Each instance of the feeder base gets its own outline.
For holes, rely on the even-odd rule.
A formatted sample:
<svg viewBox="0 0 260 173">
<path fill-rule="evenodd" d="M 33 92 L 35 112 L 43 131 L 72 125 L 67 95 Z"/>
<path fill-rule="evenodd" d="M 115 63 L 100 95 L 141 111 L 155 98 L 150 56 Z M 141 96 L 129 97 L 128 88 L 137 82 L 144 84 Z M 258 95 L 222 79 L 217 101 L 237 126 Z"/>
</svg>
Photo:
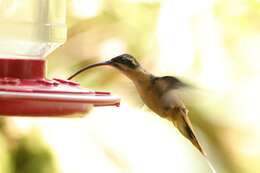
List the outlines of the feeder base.
<svg viewBox="0 0 260 173">
<path fill-rule="evenodd" d="M 43 60 L 0 59 L 0 115 L 17 116 L 31 116 L 35 117 L 44 116 L 54 117 L 59 116 L 70 116 L 76 114 L 82 114 L 88 112 L 92 106 L 119 106 L 120 101 L 119 97 L 113 96 L 108 92 L 97 92 L 81 88 L 79 83 L 67 80 L 57 79 L 50 80 L 44 78 L 44 68 L 45 64 Z"/>
</svg>

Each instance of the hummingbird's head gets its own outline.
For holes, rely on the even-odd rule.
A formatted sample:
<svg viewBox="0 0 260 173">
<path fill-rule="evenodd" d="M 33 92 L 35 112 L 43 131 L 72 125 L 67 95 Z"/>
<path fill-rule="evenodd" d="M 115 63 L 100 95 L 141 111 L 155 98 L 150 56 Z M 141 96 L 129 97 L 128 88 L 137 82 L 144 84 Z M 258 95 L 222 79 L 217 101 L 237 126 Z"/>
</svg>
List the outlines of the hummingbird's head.
<svg viewBox="0 0 260 173">
<path fill-rule="evenodd" d="M 140 71 L 140 65 L 134 57 L 128 54 L 122 54 L 122 55 L 115 57 L 110 60 L 100 63 L 93 64 L 89 66 L 83 68 L 78 71 L 69 77 L 68 80 L 70 80 L 79 74 L 85 71 L 86 70 L 99 66 L 109 65 L 114 67 L 126 74 L 128 76 L 139 71 Z"/>
<path fill-rule="evenodd" d="M 136 59 L 132 56 L 128 54 L 123 54 L 118 56 L 117 56 L 113 58 L 109 61 L 111 65 L 120 70 L 125 71 L 134 70 L 140 66 L 140 65 Z"/>
</svg>

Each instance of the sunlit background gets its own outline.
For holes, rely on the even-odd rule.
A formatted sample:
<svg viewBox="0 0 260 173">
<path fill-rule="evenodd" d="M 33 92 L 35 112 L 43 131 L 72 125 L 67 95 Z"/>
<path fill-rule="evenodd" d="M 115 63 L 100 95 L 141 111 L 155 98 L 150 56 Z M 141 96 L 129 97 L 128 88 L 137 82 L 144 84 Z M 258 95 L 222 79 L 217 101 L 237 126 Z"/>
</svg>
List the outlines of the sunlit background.
<svg viewBox="0 0 260 173">
<path fill-rule="evenodd" d="M 254 0 L 152 0 L 67 0 L 67 15 L 68 37 L 67 42 L 48 56 L 48 77 L 66 78 L 80 68 L 89 64 L 102 61 L 126 52 L 135 56 L 146 69 L 157 75 L 174 75 L 196 86 L 197 90 L 184 92 L 183 97 L 189 111 L 191 120 L 199 140 L 208 155 L 209 160 L 218 173 L 255 173 L 260 172 L 260 61 L 260 0 Z M 114 69 L 107 67 L 101 67 L 89 71 L 79 76 L 75 80 L 81 83 L 84 87 L 101 91 L 109 91 L 121 97 L 121 107 L 101 107 L 95 108 L 83 118 L 1 118 L 0 125 L 0 172 L 7 173 L 155 173 L 208 173 L 212 172 L 206 161 L 196 149 L 174 128 L 172 124 L 160 118 L 146 108 L 142 103 L 130 81 Z"/>
</svg>

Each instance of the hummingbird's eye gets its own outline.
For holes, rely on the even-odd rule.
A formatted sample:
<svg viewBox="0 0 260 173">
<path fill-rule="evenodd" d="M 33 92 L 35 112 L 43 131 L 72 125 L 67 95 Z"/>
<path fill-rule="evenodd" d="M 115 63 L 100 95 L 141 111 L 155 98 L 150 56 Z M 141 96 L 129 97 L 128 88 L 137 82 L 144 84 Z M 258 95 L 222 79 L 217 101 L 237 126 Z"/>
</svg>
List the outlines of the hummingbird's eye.
<svg viewBox="0 0 260 173">
<path fill-rule="evenodd" d="M 126 57 L 122 58 L 120 63 L 125 65 L 126 66 L 130 68 L 135 68 L 137 64 L 131 59 L 129 58 L 124 58 Z"/>
</svg>

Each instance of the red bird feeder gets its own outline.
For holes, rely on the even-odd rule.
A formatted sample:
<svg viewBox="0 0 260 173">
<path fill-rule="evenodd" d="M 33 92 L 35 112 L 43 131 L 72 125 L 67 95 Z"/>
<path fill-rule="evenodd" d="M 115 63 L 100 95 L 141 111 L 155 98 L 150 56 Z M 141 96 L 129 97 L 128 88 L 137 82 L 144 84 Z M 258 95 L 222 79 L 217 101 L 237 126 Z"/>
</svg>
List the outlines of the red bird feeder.
<svg viewBox="0 0 260 173">
<path fill-rule="evenodd" d="M 30 3 L 20 3 L 17 1 L 13 1 L 5 5 L 7 11 L 0 11 L 0 16 L 1 20 L 0 27 L 0 115 L 5 116 L 48 116 L 52 117 L 59 116 L 71 116 L 75 114 L 87 112 L 93 106 L 104 106 L 119 105 L 120 101 L 119 97 L 113 96 L 108 92 L 97 92 L 81 88 L 79 84 L 75 82 L 61 79 L 54 79 L 50 80 L 45 78 L 45 60 L 38 57 L 44 57 L 58 46 L 62 44 L 66 39 L 65 10 L 65 1 L 61 0 L 55 1 L 49 0 L 45 1 L 37 0 L 33 7 Z M 29 10 L 28 5 L 31 5 L 31 14 Z"/>
</svg>

